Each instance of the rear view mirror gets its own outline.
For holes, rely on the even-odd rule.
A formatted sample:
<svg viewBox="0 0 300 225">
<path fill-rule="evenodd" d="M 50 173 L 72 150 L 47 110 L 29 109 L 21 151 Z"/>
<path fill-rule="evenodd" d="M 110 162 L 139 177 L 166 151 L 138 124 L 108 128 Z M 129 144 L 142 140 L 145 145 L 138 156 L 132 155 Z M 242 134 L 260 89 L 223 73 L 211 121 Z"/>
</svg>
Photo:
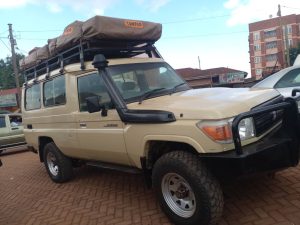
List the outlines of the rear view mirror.
<svg viewBox="0 0 300 225">
<path fill-rule="evenodd" d="M 101 96 L 90 96 L 92 97 L 87 97 L 86 100 L 88 112 L 91 113 L 97 112 L 101 111 L 101 107 L 102 108 L 99 102 L 100 102 L 101 98 Z"/>
</svg>

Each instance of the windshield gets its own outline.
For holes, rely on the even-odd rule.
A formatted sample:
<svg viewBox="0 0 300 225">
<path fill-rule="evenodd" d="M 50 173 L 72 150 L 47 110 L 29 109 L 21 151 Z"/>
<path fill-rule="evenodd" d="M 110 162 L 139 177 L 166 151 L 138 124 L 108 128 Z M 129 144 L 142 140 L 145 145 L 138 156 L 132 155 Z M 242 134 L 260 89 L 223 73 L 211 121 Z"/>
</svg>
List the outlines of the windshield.
<svg viewBox="0 0 300 225">
<path fill-rule="evenodd" d="M 252 88 L 274 88 L 274 86 L 282 76 L 290 70 L 290 67 L 279 71 L 278 72 L 271 75 L 267 77 L 253 86 Z"/>
<path fill-rule="evenodd" d="M 166 63 L 138 63 L 136 64 L 128 64 L 124 65 L 110 66 L 108 69 L 111 76 L 122 96 L 126 102 L 133 101 L 138 101 L 144 98 L 148 98 L 161 95 L 170 94 L 177 91 L 181 91 L 189 89 L 189 86 L 185 83 L 183 79 L 177 75 L 175 71 Z"/>
</svg>

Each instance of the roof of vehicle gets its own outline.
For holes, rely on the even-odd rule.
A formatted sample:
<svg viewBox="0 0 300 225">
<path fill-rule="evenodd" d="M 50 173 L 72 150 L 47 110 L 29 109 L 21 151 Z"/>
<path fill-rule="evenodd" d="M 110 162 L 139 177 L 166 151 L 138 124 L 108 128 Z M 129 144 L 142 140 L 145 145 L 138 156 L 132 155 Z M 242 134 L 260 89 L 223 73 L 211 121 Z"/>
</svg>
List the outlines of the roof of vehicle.
<svg viewBox="0 0 300 225">
<path fill-rule="evenodd" d="M 161 58 L 160 54 L 152 43 L 137 44 L 136 42 L 131 45 L 129 43 L 124 47 L 115 47 L 111 46 L 107 47 L 102 47 L 92 46 L 88 43 L 82 43 L 65 51 L 30 68 L 24 71 L 25 82 L 26 82 L 32 79 L 35 79 L 40 76 L 47 73 L 48 74 L 52 71 L 58 70 L 65 71 L 67 65 L 73 64 L 80 63 L 80 69 L 85 71 L 86 62 L 92 61 L 95 55 L 102 54 L 108 59 L 128 58 L 132 58 L 143 55 L 147 56 L 149 58 Z"/>
<path fill-rule="evenodd" d="M 108 59 L 108 64 L 109 66 L 118 65 L 132 64 L 145 63 L 149 63 L 164 62 L 164 60 L 160 58 L 120 58 L 118 59 Z M 97 71 L 92 64 L 92 61 L 88 61 L 90 62 L 85 62 L 85 68 L 83 71 L 81 68 L 81 63 L 76 63 L 68 65 L 64 67 L 64 73 L 67 74 L 74 75 L 78 75 L 84 73 L 95 71 Z M 49 74 L 45 73 L 39 76 L 34 79 L 29 80 L 25 85 L 30 85 L 38 81 L 40 81 L 46 78 L 46 76 L 50 78 L 50 77 L 55 76 L 60 73 L 60 69 L 56 69 L 48 73 Z"/>
</svg>

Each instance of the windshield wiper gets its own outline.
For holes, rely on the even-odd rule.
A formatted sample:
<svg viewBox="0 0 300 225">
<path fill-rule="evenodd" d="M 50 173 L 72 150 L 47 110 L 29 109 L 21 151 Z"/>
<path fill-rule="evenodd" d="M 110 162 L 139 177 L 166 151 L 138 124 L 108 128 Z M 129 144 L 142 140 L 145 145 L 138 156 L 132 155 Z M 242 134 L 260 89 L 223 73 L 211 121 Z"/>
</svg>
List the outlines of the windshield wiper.
<svg viewBox="0 0 300 225">
<path fill-rule="evenodd" d="M 139 100 L 139 104 L 141 104 L 143 100 L 147 98 L 152 95 L 152 94 L 161 90 L 167 89 L 165 88 L 157 88 L 155 89 L 154 89 L 144 93 L 140 98 Z"/>
<path fill-rule="evenodd" d="M 174 86 L 171 91 L 170 94 L 171 95 L 175 92 L 178 87 L 183 85 L 187 83 L 184 82 L 182 83 L 181 83 L 177 85 Z"/>
</svg>

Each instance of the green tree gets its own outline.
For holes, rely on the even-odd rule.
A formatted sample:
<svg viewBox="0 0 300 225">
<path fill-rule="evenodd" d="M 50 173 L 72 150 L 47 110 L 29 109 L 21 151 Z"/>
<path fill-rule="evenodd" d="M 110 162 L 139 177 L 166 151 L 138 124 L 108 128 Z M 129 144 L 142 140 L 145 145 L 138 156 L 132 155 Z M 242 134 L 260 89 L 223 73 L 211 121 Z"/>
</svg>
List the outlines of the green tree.
<svg viewBox="0 0 300 225">
<path fill-rule="evenodd" d="M 300 41 L 297 46 L 298 47 L 291 48 L 289 49 L 290 61 L 290 65 L 294 65 L 293 64 L 298 54 L 300 54 Z"/>
<path fill-rule="evenodd" d="M 13 74 L 12 58 L 10 57 L 5 58 L 7 59 L 0 59 L 0 89 L 5 89 L 14 88 L 16 87 L 15 83 L 14 72 Z M 19 60 L 25 57 L 23 56 L 25 55 L 17 54 L 17 55 L 17 63 L 19 63 Z M 23 81 L 22 77 L 20 80 L 20 85 L 22 85 Z"/>
</svg>

